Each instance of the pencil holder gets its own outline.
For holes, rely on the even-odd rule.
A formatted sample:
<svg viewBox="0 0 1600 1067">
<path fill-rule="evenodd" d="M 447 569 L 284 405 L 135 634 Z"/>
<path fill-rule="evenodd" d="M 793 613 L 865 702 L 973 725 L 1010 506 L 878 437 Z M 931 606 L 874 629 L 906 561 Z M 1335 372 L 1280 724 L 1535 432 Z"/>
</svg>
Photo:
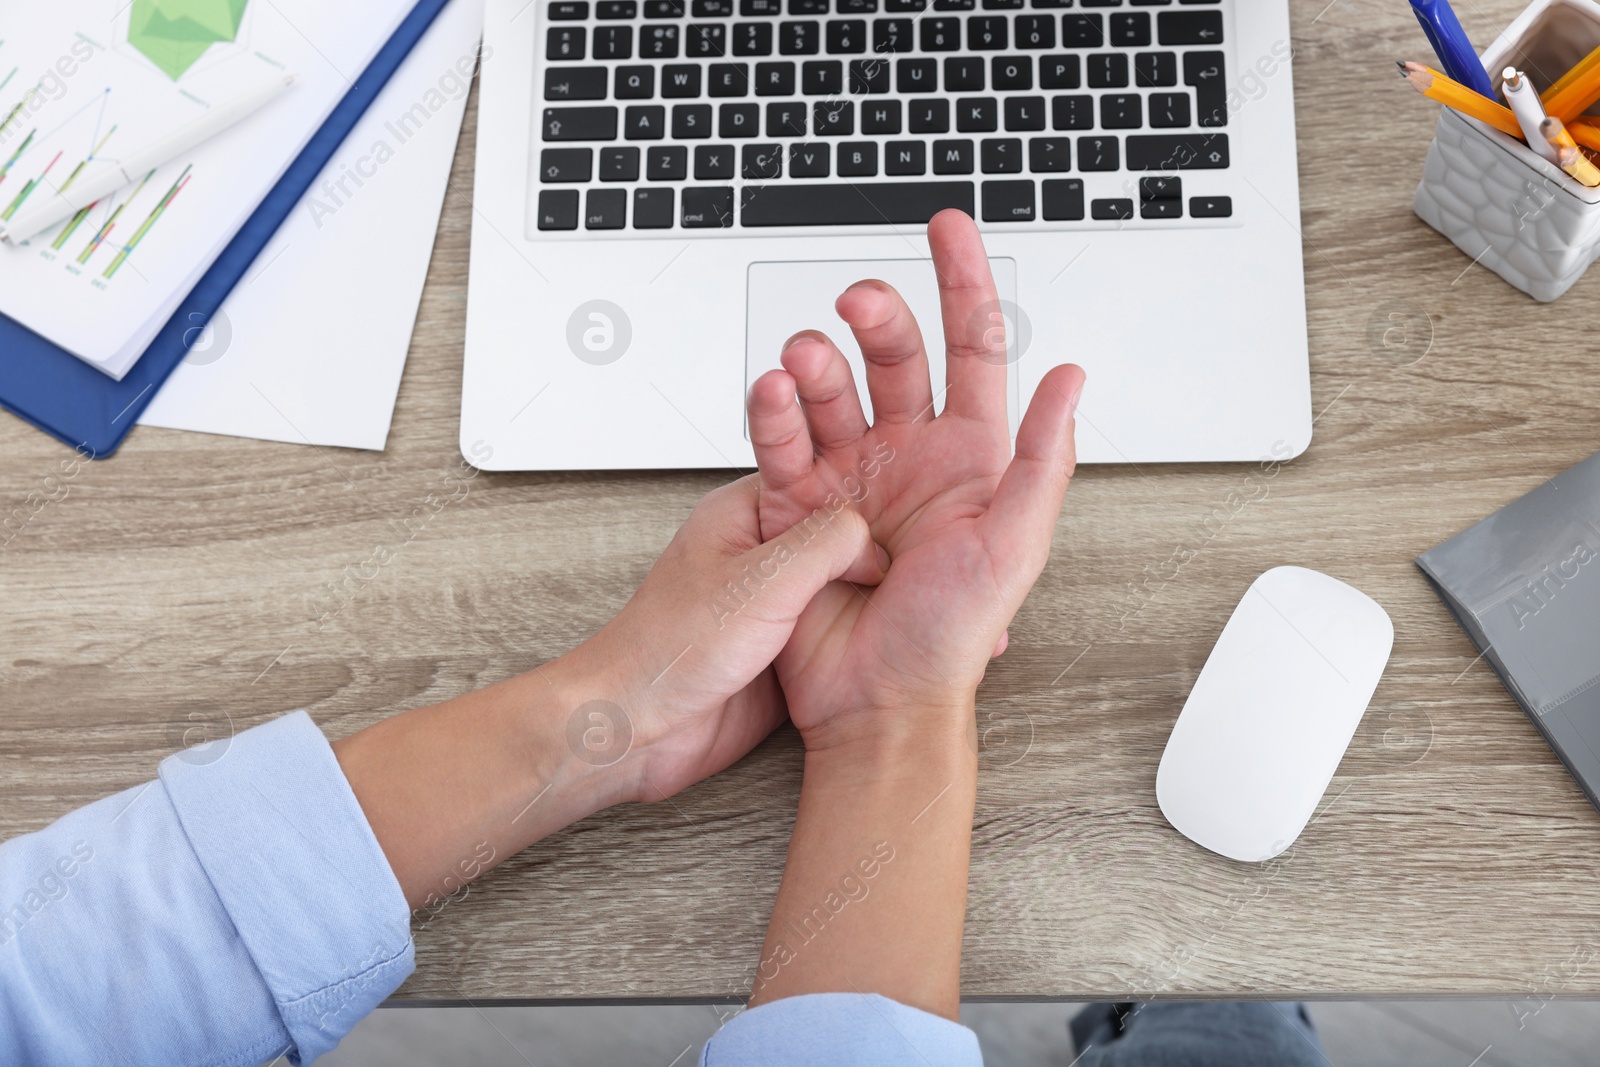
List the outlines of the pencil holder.
<svg viewBox="0 0 1600 1067">
<path fill-rule="evenodd" d="M 1449 108 L 1442 109 L 1413 204 L 1415 213 L 1474 260 L 1539 301 L 1552 301 L 1571 287 L 1600 254 L 1600 188 L 1587 188 L 1519 140 Z M 1498 94 L 1501 70 L 1509 64 L 1528 71 L 1564 72 L 1600 45 L 1600 5 L 1591 0 L 1535 0 L 1483 54 Z"/>
</svg>

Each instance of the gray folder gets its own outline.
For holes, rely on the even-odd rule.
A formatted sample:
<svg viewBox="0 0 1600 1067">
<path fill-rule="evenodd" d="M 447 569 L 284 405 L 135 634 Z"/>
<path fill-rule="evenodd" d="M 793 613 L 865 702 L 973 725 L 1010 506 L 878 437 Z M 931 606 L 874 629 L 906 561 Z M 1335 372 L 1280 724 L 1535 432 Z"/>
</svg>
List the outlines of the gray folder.
<svg viewBox="0 0 1600 1067">
<path fill-rule="evenodd" d="M 1600 457 L 1598 453 L 1415 560 L 1495 671 L 1596 806 L 1600 809 Z"/>
</svg>

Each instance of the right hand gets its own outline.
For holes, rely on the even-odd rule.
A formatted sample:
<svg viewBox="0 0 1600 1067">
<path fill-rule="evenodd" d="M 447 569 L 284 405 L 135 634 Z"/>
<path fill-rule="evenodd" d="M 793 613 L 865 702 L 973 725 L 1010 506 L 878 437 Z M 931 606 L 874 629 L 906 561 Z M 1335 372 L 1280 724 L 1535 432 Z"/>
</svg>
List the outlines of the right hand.
<svg viewBox="0 0 1600 1067">
<path fill-rule="evenodd" d="M 772 537 L 841 499 L 852 501 L 891 560 L 886 578 L 874 589 L 833 581 L 806 607 L 776 665 L 792 719 L 811 750 L 879 729 L 917 727 L 896 711 L 947 708 L 962 726 L 969 724 L 977 686 L 991 657 L 1004 650 L 1007 626 L 1047 561 L 1053 530 L 1074 465 L 1073 416 L 1085 376 L 1076 365 L 1056 366 L 1040 382 L 1011 454 L 1006 407 L 1006 350 L 998 300 L 978 227 L 962 212 L 944 211 L 928 227 L 946 340 L 946 405 L 937 419 L 921 332 L 899 293 L 883 282 L 865 281 L 848 288 L 835 305 L 862 350 L 876 422 L 867 425 L 848 362 L 825 335 L 809 331 L 792 338 L 782 354 L 783 370 L 769 371 L 752 386 L 749 404 L 751 438 L 762 473 L 761 536 Z"/>
</svg>

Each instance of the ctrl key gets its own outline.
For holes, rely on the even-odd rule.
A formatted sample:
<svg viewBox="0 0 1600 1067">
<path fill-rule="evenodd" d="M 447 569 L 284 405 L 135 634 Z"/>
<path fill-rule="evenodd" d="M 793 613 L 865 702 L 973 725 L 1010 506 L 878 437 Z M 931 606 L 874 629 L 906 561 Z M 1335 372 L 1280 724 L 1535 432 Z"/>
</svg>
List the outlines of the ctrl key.
<svg viewBox="0 0 1600 1067">
<path fill-rule="evenodd" d="M 558 190 L 542 190 L 539 195 L 538 208 L 538 229 L 542 231 L 565 230 L 573 230 L 577 228 L 579 215 L 579 195 L 576 189 L 562 189 Z"/>
</svg>

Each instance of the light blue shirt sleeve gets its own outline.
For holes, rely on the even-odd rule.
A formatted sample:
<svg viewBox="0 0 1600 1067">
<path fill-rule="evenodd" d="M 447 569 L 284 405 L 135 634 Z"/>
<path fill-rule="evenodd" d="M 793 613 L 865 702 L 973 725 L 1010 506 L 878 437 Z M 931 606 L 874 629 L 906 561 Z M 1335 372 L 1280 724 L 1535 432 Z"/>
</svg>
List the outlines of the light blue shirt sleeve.
<svg viewBox="0 0 1600 1067">
<path fill-rule="evenodd" d="M 983 1061 L 975 1032 L 957 1023 L 875 994 L 824 993 L 785 998 L 743 1012 L 724 1025 L 704 1048 L 699 1067 L 816 1067 L 981 1067 Z"/>
<path fill-rule="evenodd" d="M 160 1065 L 164 1067 L 255 1067 L 287 1051 L 294 1062 L 307 1063 L 329 1050 L 408 976 L 414 967 L 407 902 L 326 739 L 303 711 L 228 738 L 187 750 L 162 761 L 158 779 L 71 812 L 44 830 L 0 843 L 0 1062 L 9 1065 Z"/>
</svg>

